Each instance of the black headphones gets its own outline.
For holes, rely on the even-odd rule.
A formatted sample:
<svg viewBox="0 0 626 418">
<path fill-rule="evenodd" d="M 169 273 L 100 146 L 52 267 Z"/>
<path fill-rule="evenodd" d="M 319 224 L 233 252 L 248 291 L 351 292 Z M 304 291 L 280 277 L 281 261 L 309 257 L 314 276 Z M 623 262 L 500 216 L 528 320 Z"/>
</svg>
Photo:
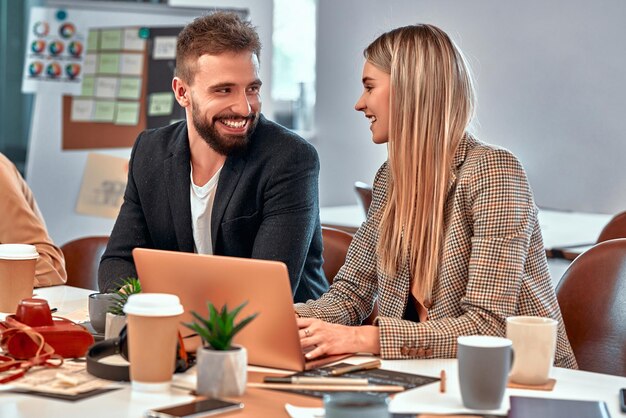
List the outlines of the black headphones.
<svg viewBox="0 0 626 418">
<path fill-rule="evenodd" d="M 124 359 L 129 360 L 128 353 L 127 328 L 125 325 L 117 338 L 109 339 L 96 343 L 89 348 L 86 357 L 86 368 L 87 372 L 94 376 L 108 380 L 117 381 L 130 381 L 129 370 L 128 365 L 118 365 L 106 364 L 99 361 L 101 359 L 113 355 L 121 355 Z M 189 356 L 184 349 L 184 345 L 179 333 L 179 343 L 177 349 L 177 355 L 175 361 L 175 373 L 182 373 L 189 369 L 195 362 L 195 358 Z"/>
</svg>

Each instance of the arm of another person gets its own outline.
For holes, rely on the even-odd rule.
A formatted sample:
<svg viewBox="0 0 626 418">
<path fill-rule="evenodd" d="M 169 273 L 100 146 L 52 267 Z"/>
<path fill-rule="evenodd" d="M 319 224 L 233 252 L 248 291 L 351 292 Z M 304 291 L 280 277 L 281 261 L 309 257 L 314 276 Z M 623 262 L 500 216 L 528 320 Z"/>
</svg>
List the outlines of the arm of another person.
<svg viewBox="0 0 626 418">
<path fill-rule="evenodd" d="M 132 150 L 129 165 L 128 179 L 122 205 L 109 239 L 108 245 L 100 263 L 98 274 L 98 284 L 101 292 L 110 292 L 119 288 L 122 280 L 129 277 L 137 277 L 136 271 L 132 256 L 132 250 L 136 247 L 151 247 L 148 229 L 139 197 L 134 175 L 135 154 L 139 146 L 143 134 L 140 134 Z"/>
<path fill-rule="evenodd" d="M 264 190 L 263 218 L 257 232 L 252 251 L 251 258 L 281 261 L 287 265 L 293 295 L 299 286 L 302 273 L 312 239 L 319 220 L 319 199 L 318 192 L 319 170 L 319 160 L 316 150 L 309 144 L 300 143 L 276 153 L 272 162 L 272 170 Z"/>
<path fill-rule="evenodd" d="M 464 177 L 470 179 L 466 200 L 472 214 L 472 227 L 471 248 L 465 292 L 461 297 L 459 305 L 462 313 L 457 317 L 441 318 L 418 323 L 394 318 L 379 317 L 381 355 L 385 358 L 409 358 L 402 346 L 414 347 L 431 353 L 426 357 L 447 358 L 456 357 L 457 339 L 459 335 L 482 334 L 503 336 L 505 332 L 505 318 L 516 313 L 524 272 L 524 265 L 529 252 L 530 238 L 537 219 L 537 212 L 525 172 L 517 159 L 506 150 L 490 150 L 483 155 L 469 175 Z M 439 289 L 439 293 L 447 297 L 455 297 L 446 289 Z M 433 303 L 447 303 L 446 299 L 438 301 L 436 292 Z M 454 257 L 453 253 L 444 256 Z"/>
<path fill-rule="evenodd" d="M 36 264 L 35 285 L 37 287 L 64 284 L 67 280 L 63 255 L 60 249 L 54 245 L 48 234 L 42 217 L 32 195 L 15 167 L 8 167 L 0 166 L 0 188 L 3 196 L 0 200 L 0 243 L 19 243 L 35 245 L 39 254 Z"/>
</svg>

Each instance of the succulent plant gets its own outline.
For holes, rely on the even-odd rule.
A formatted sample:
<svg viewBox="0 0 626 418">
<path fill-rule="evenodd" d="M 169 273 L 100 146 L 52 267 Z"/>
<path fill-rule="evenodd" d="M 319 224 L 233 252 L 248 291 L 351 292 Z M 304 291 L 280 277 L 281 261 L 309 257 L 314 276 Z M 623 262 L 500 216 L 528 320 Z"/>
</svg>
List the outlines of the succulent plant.
<svg viewBox="0 0 626 418">
<path fill-rule="evenodd" d="M 133 277 L 129 277 L 122 280 L 120 288 L 114 292 L 115 296 L 115 300 L 113 304 L 109 308 L 108 312 L 114 315 L 125 315 L 123 309 L 130 295 L 140 293 L 142 292 L 141 285 L 138 279 Z"/>
<path fill-rule="evenodd" d="M 232 310 L 228 310 L 227 304 L 224 305 L 219 312 L 211 302 L 207 302 L 209 314 L 208 318 L 202 316 L 194 311 L 191 312 L 195 319 L 193 323 L 184 323 L 185 326 L 193 330 L 200 336 L 204 343 L 205 349 L 210 347 L 216 350 L 228 350 L 232 349 L 231 343 L 235 335 L 239 332 L 256 317 L 258 313 L 253 314 L 243 319 L 239 323 L 235 324 L 235 318 L 247 303 L 243 303 Z"/>
</svg>

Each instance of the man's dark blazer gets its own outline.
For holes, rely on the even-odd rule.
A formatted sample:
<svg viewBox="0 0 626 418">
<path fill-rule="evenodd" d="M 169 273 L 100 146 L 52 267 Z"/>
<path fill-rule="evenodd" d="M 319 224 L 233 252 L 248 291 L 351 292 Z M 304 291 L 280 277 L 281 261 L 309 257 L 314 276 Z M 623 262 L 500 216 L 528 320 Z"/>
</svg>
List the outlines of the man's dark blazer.
<svg viewBox="0 0 626 418">
<path fill-rule="evenodd" d="M 292 132 L 266 119 L 261 115 L 246 151 L 236 156 L 228 156 L 220 174 L 211 217 L 211 236 L 214 254 L 281 261 L 287 265 L 295 302 L 316 299 L 328 288 L 322 269 L 322 240 L 319 216 L 318 190 L 319 160 L 314 147 Z M 131 253 L 135 247 L 194 252 L 190 199 L 190 152 L 186 122 L 182 121 L 166 127 L 145 131 L 139 135 L 131 153 L 128 180 L 123 203 L 99 267 L 99 287 L 102 292 L 114 290 L 122 278 L 137 276 Z"/>
</svg>

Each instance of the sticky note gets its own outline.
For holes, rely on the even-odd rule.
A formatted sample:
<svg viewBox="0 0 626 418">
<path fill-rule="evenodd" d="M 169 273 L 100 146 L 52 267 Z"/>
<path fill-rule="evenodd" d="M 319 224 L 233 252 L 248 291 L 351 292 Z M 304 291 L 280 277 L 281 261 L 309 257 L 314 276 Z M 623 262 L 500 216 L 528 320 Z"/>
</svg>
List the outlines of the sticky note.
<svg viewBox="0 0 626 418">
<path fill-rule="evenodd" d="M 98 58 L 97 72 L 101 74 L 118 74 L 120 71 L 120 54 L 114 53 L 101 53 Z"/>
<path fill-rule="evenodd" d="M 119 81 L 119 85 L 117 97 L 123 99 L 132 99 L 136 100 L 140 98 L 141 94 L 141 78 L 135 77 L 122 77 Z"/>
<path fill-rule="evenodd" d="M 81 88 L 81 95 L 84 96 L 94 96 L 95 94 L 95 80 L 94 76 L 88 75 L 87 75 L 83 77 Z"/>
<path fill-rule="evenodd" d="M 124 31 L 123 44 L 122 49 L 128 51 L 143 51 L 145 48 L 145 39 L 141 39 L 139 36 L 139 28 L 125 28 Z"/>
<path fill-rule="evenodd" d="M 100 32 L 97 30 L 91 30 L 88 32 L 87 45 L 87 52 L 94 52 L 98 50 Z"/>
<path fill-rule="evenodd" d="M 83 74 L 95 74 L 97 68 L 98 54 L 88 53 L 85 57 L 83 64 Z"/>
<path fill-rule="evenodd" d="M 122 53 L 120 59 L 120 65 L 119 69 L 121 74 L 126 75 L 141 75 L 143 68 L 143 54 L 137 53 Z"/>
<path fill-rule="evenodd" d="M 95 105 L 94 100 L 89 99 L 85 99 L 73 98 L 71 111 L 70 120 L 74 122 L 80 122 L 89 121 L 93 120 L 93 113 Z"/>
<path fill-rule="evenodd" d="M 154 40 L 154 45 L 152 53 L 153 59 L 157 60 L 164 59 L 174 59 L 176 55 L 176 44 L 177 38 L 174 36 L 157 36 Z"/>
<path fill-rule="evenodd" d="M 95 82 L 95 96 L 99 98 L 114 98 L 117 96 L 119 79 L 114 77 L 96 77 Z"/>
<path fill-rule="evenodd" d="M 116 104 L 114 101 L 103 101 L 97 100 L 95 103 L 95 108 L 94 121 L 101 122 L 113 122 L 115 114 Z"/>
<path fill-rule="evenodd" d="M 140 106 L 139 102 L 117 102 L 117 107 L 115 119 L 115 124 L 122 125 L 137 125 L 139 118 L 139 114 Z"/>
<path fill-rule="evenodd" d="M 164 92 L 160 93 L 154 93 L 150 95 L 149 100 L 148 112 L 148 116 L 158 116 L 171 115 L 173 109 L 174 97 L 173 93 L 169 92 Z"/>
<path fill-rule="evenodd" d="M 100 50 L 117 50 L 121 49 L 122 45 L 122 29 L 102 29 L 100 32 Z"/>
</svg>

